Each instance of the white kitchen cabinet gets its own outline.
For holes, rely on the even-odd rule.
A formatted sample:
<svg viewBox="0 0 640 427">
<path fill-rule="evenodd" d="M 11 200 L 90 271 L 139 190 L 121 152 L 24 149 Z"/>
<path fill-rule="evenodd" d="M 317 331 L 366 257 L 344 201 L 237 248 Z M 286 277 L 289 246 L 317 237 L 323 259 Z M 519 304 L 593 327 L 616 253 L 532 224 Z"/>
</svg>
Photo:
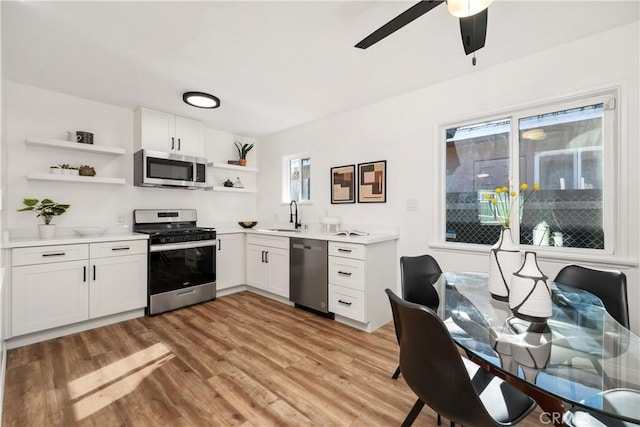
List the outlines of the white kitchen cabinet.
<svg viewBox="0 0 640 427">
<path fill-rule="evenodd" d="M 16 336 L 82 321 L 88 319 L 89 307 L 89 288 L 87 280 L 87 260 L 82 260 L 13 267 L 12 274 L 11 310 L 12 316 L 12 335 Z"/>
<path fill-rule="evenodd" d="M 329 311 L 334 313 L 337 320 L 368 332 L 373 331 L 391 320 L 390 306 L 384 288 L 395 289 L 397 265 L 396 246 L 395 241 L 389 241 L 370 244 L 359 244 L 330 241 L 328 251 Z"/>
<path fill-rule="evenodd" d="M 216 259 L 216 286 L 218 290 L 224 289 L 243 284 L 245 283 L 245 240 L 244 233 L 228 234 L 218 235 Z"/>
<path fill-rule="evenodd" d="M 14 248 L 12 252 L 11 313 L 11 336 L 18 336 L 114 314 L 145 307 L 147 283 L 147 242 L 142 240 Z"/>
<path fill-rule="evenodd" d="M 249 234 L 247 237 L 247 284 L 285 298 L 289 299 L 289 239 L 285 237 L 269 236 Z"/>
<path fill-rule="evenodd" d="M 120 242 L 94 243 L 90 244 L 90 296 L 89 317 L 93 318 L 105 316 L 146 306 L 147 288 L 147 241 L 125 241 Z"/>
<path fill-rule="evenodd" d="M 204 133 L 204 124 L 200 121 L 142 107 L 136 110 L 135 123 L 135 150 L 144 149 L 201 157 L 205 157 L 203 133 Z"/>
</svg>

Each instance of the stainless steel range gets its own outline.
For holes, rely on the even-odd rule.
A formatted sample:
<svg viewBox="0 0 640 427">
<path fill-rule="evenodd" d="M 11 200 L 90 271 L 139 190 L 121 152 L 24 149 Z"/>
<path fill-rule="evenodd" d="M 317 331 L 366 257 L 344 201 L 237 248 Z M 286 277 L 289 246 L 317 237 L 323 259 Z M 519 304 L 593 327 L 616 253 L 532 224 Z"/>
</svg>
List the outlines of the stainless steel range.
<svg viewBox="0 0 640 427">
<path fill-rule="evenodd" d="M 148 278 L 148 297 L 147 314 L 152 315 L 216 298 L 216 231 L 212 228 L 196 227 L 197 211 L 192 209 L 158 210 L 141 209 L 133 211 L 134 219 L 133 231 L 149 235 Z"/>
</svg>

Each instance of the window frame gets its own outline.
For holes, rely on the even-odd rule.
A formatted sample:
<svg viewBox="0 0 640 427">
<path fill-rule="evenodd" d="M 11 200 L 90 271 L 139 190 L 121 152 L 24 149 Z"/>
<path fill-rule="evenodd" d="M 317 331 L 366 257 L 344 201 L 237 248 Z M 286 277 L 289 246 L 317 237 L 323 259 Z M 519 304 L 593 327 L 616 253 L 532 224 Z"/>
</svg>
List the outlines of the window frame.
<svg viewBox="0 0 640 427">
<path fill-rule="evenodd" d="M 603 203 L 602 218 L 605 243 L 603 249 L 544 246 L 536 246 L 517 243 L 523 250 L 534 250 L 555 259 L 561 254 L 563 258 L 598 259 L 620 256 L 627 243 L 620 231 L 627 228 L 629 219 L 621 215 L 621 209 L 624 196 L 628 193 L 628 185 L 621 178 L 625 167 L 615 167 L 621 158 L 622 147 L 619 128 L 621 119 L 621 114 L 617 105 L 620 98 L 620 88 L 608 88 L 596 92 L 573 96 L 496 111 L 483 115 L 441 123 L 436 129 L 437 155 L 435 159 L 438 178 L 433 184 L 438 187 L 434 190 L 441 207 L 438 211 L 434 234 L 436 241 L 430 246 L 444 249 L 476 252 L 485 251 L 489 245 L 446 241 L 447 199 L 446 178 L 446 133 L 447 129 L 469 126 L 506 119 L 510 120 L 509 142 L 509 186 L 513 188 L 519 187 L 519 163 L 510 160 L 519 158 L 520 145 L 519 136 L 519 119 L 600 103 L 604 105 L 603 123 L 603 144 L 602 148 L 603 160 Z M 518 215 L 513 215 L 511 222 L 515 237 L 519 236 L 520 223 Z"/>
<path fill-rule="evenodd" d="M 290 164 L 291 160 L 300 160 L 301 164 L 303 159 L 307 159 L 311 160 L 312 155 L 308 152 L 302 152 L 299 153 L 282 156 L 281 174 L 282 172 L 281 183 L 281 203 L 288 204 L 291 202 L 290 193 Z M 311 186 L 309 189 L 309 200 L 303 200 L 295 202 L 299 205 L 312 204 L 312 200 Z M 311 169 L 309 177 L 311 178 Z"/>
</svg>

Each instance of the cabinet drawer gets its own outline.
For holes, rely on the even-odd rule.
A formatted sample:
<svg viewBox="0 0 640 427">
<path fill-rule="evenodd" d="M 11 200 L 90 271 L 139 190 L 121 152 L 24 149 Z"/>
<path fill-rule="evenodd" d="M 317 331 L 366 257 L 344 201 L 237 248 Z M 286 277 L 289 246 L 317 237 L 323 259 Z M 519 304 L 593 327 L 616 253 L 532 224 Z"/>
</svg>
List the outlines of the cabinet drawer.
<svg viewBox="0 0 640 427">
<path fill-rule="evenodd" d="M 348 318 L 362 322 L 366 322 L 366 319 L 364 307 L 364 292 L 342 287 L 341 286 L 329 285 L 329 311 Z"/>
<path fill-rule="evenodd" d="M 365 287 L 364 280 L 364 269 L 365 271 L 364 261 L 357 260 L 346 258 L 342 258 L 333 256 L 329 256 L 329 280 L 328 278 L 329 283 L 339 285 L 358 290 L 364 291 Z"/>
<path fill-rule="evenodd" d="M 86 260 L 89 255 L 89 244 L 75 244 L 73 245 L 66 245 L 44 246 L 21 248 L 16 248 L 12 250 L 12 266 L 32 265 L 65 261 Z"/>
<path fill-rule="evenodd" d="M 147 252 L 147 240 L 132 240 L 128 241 L 120 241 L 96 243 L 90 243 L 90 258 L 99 258 L 121 256 L 129 255 L 146 254 Z"/>
<path fill-rule="evenodd" d="M 247 244 L 252 244 L 271 247 L 285 249 L 289 249 L 289 237 L 270 236 L 255 234 L 247 234 Z"/>
<path fill-rule="evenodd" d="M 330 241 L 329 244 L 328 251 L 329 255 L 362 260 L 365 260 L 366 250 L 365 245 L 360 244 L 346 243 Z"/>
</svg>

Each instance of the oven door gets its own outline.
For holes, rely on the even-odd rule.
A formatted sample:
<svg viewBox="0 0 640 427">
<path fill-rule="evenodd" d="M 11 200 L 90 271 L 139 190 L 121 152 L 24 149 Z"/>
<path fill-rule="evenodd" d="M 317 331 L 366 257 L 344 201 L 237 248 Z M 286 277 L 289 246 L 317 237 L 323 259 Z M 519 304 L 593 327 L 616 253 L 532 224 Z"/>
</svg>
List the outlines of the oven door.
<svg viewBox="0 0 640 427">
<path fill-rule="evenodd" d="M 216 277 L 216 252 L 215 240 L 202 241 L 171 244 L 151 245 L 149 252 L 149 294 L 154 295 L 188 288 L 201 285 L 215 283 Z"/>
</svg>

